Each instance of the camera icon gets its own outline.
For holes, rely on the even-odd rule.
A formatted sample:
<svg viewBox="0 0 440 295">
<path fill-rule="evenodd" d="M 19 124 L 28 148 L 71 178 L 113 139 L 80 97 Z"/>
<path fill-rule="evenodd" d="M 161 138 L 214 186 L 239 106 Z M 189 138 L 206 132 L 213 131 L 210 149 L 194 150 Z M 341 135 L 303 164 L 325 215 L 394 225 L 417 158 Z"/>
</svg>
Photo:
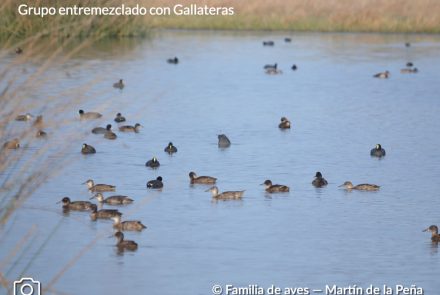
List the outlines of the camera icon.
<svg viewBox="0 0 440 295">
<path fill-rule="evenodd" d="M 35 280 L 32 278 L 20 278 L 22 279 L 18 281 L 14 281 L 13 291 L 13 295 L 40 295 L 41 293 L 41 286 L 40 282 Z"/>
</svg>

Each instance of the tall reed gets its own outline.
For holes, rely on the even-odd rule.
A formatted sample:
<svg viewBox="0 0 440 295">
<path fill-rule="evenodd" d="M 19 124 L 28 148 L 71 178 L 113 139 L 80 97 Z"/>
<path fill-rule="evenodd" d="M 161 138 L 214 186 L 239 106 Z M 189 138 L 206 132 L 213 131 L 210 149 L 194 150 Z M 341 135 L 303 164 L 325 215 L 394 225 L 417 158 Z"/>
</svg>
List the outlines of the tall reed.
<svg viewBox="0 0 440 295">
<path fill-rule="evenodd" d="M 12 281 L 7 272 L 24 257 L 23 251 L 30 251 L 30 247 L 39 231 L 31 222 L 28 227 L 34 228 L 26 233 L 14 231 L 13 216 L 41 185 L 60 172 L 73 159 L 64 156 L 72 141 L 81 140 L 85 133 L 71 133 L 68 140 L 54 140 L 57 136 L 57 130 L 69 128 L 73 120 L 57 114 L 65 114 L 66 110 L 71 110 L 73 119 L 77 113 L 76 106 L 88 98 L 85 94 L 104 78 L 97 75 L 84 82 L 78 82 L 74 89 L 60 89 L 55 92 L 46 91 L 48 85 L 58 82 L 61 78 L 53 73 L 60 73 L 60 69 L 81 51 L 104 38 L 110 37 L 133 36 L 134 19 L 122 17 L 115 18 L 94 16 L 88 17 L 57 17 L 40 19 L 36 17 L 17 17 L 15 12 L 18 1 L 7 0 L 0 3 L 0 58 L 1 62 L 0 73 L 0 230 L 3 241 L 9 237 L 19 238 L 18 245 L 8 253 L 3 252 L 4 257 L 0 264 L 0 288 L 11 291 Z M 33 126 L 34 121 L 21 123 L 15 121 L 16 116 L 28 112 L 37 115 L 43 115 L 43 124 Z M 26 264 L 22 272 L 27 270 L 38 255 L 42 253 L 53 235 L 49 234 L 34 255 Z M 5 141 L 18 137 L 21 147 L 15 151 L 3 148 Z M 65 5 L 79 2 L 84 5 L 92 2 L 96 5 L 112 5 L 113 1 L 58 1 Z M 38 139 L 35 135 L 39 128 L 51 131 L 47 140 Z M 40 5 L 55 1 L 33 1 L 31 5 Z M 23 50 L 21 54 L 14 53 L 17 46 Z M 103 105 L 97 111 L 105 109 L 107 105 Z M 110 85 L 109 89 L 104 91 L 114 91 Z M 38 93 L 38 99 L 33 98 Z"/>
<path fill-rule="evenodd" d="M 125 16 L 83 16 L 85 15 L 63 16 L 59 14 L 43 17 L 33 15 L 25 16 L 18 14 L 18 6 L 23 2 L 12 0 L 4 0 L 0 5 L 0 40 L 7 40 L 14 41 L 21 40 L 25 38 L 56 37 L 59 39 L 67 38 L 71 36 L 84 38 L 92 36 L 95 37 L 124 37 L 145 36 L 147 33 L 147 27 L 142 23 L 140 18 Z M 29 6 L 36 7 L 53 7 L 58 8 L 61 6 L 91 6 L 104 7 L 117 6 L 123 3 L 131 4 L 132 0 L 125 1 L 111 0 L 65 0 L 61 1 L 41 0 L 31 1 L 25 3 Z"/>
</svg>

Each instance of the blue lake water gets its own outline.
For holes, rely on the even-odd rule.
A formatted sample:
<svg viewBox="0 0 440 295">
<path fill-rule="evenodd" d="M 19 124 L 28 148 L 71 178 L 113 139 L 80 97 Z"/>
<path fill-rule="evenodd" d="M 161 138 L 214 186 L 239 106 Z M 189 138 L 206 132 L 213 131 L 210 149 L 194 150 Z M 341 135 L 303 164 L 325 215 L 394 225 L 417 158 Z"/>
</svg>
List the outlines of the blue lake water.
<svg viewBox="0 0 440 295">
<path fill-rule="evenodd" d="M 16 210 L 0 230 L 0 272 L 10 282 L 25 275 L 41 281 L 46 294 L 122 294 L 131 293 L 171 295 L 179 294 L 200 295 L 212 294 L 213 284 L 243 287 L 253 284 L 266 288 L 271 286 L 325 289 L 325 285 L 390 286 L 401 285 L 422 287 L 427 295 L 437 295 L 440 264 L 438 248 L 422 230 L 432 224 L 440 224 L 440 155 L 439 151 L 440 109 L 440 37 L 435 35 L 251 33 L 171 31 L 158 33 L 150 40 L 104 41 L 48 68 L 42 76 L 46 84 L 23 98 L 22 111 L 45 116 L 61 123 L 47 127 L 49 138 L 43 142 L 28 138 L 24 154 L 47 147 L 47 158 L 66 163 L 35 190 L 21 207 Z M 92 196 L 82 182 L 89 179 L 118 186 L 116 193 L 130 196 L 136 202 L 120 209 L 124 219 L 140 219 L 148 228 L 141 233 L 126 232 L 125 237 L 139 243 L 139 250 L 121 254 L 116 251 L 111 220 L 91 222 L 88 213 L 74 212 L 63 214 L 58 201 L 66 195 L 73 200 L 86 200 Z M 246 190 L 242 201 L 212 201 L 206 185 L 189 185 L 189 171 L 217 177 L 219 190 Z M 117 132 L 118 138 L 112 142 L 89 132 L 91 128 L 110 124 L 118 111 L 127 118 L 127 124 L 141 123 L 143 127 L 138 134 Z M 337 186 L 348 180 L 357 183 L 372 183 L 382 186 L 378 192 L 344 191 Z M 290 186 L 291 193 L 268 195 L 260 184 L 266 179 Z M 80 121 L 77 112 L 81 109 L 102 112 L 104 118 L 94 121 Z M 12 122 L 3 127 L 11 137 L 31 125 L 23 122 Z M 165 183 L 163 191 L 146 190 L 146 182 L 161 175 Z M 310 185 L 317 170 L 330 182 L 326 188 L 317 189 Z M 217 134 L 225 133 L 233 143 L 230 148 L 221 151 L 217 146 Z M 371 158 L 369 152 L 379 142 L 388 152 L 383 159 Z M 262 66 L 277 62 L 283 75 L 265 75 Z M 43 64 L 44 59 L 35 59 L 22 65 L 32 74 Z M 84 141 L 97 149 L 96 155 L 84 156 L 79 152 Z M 292 130 L 280 131 L 277 126 L 282 115 L 292 121 Z M 418 74 L 400 74 L 408 61 L 420 69 Z M 145 167 L 145 161 L 157 156 L 162 166 L 155 170 Z M 171 157 L 163 151 L 170 140 L 179 151 Z M 24 173 L 40 169 L 36 161 L 13 181 L 24 181 Z M 390 79 L 373 79 L 373 74 L 387 70 L 391 72 Z M 122 77 L 127 86 L 121 91 L 110 86 Z M 275 47 L 262 47 L 262 40 L 275 40 Z M 166 58 L 180 58 L 179 65 L 166 64 Z M 14 167 L 0 174 L 3 183 Z M 7 57 L 2 64 L 12 63 L 14 57 Z M 292 43 L 284 43 L 284 37 L 292 37 Z M 297 71 L 290 70 L 293 63 L 299 67 Z"/>
</svg>

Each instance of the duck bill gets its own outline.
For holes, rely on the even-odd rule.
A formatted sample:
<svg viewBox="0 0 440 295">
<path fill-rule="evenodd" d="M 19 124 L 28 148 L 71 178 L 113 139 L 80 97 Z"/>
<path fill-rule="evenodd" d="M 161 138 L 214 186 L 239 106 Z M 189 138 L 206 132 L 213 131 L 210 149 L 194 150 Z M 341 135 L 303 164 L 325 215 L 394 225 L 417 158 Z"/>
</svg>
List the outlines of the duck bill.
<svg viewBox="0 0 440 295">
<path fill-rule="evenodd" d="M 88 199 L 91 200 L 95 198 L 95 196 L 93 196 Z"/>
<path fill-rule="evenodd" d="M 422 231 L 423 232 L 425 232 L 429 231 L 429 228 L 427 228 Z"/>
<path fill-rule="evenodd" d="M 342 184 L 337 187 L 346 187 L 344 186 L 346 185 Z"/>
</svg>

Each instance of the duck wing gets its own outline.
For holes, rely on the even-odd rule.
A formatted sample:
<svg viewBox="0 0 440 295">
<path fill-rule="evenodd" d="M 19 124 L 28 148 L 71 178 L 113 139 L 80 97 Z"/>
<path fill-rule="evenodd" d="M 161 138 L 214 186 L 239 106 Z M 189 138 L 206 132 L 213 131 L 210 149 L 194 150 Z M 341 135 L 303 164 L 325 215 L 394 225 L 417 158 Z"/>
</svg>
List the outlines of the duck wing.
<svg viewBox="0 0 440 295">
<path fill-rule="evenodd" d="M 379 190 L 380 186 L 373 184 L 359 184 L 355 186 L 354 189 L 363 190 Z"/>
<path fill-rule="evenodd" d="M 113 213 L 118 213 L 123 214 L 121 213 L 116 209 L 102 209 L 97 212 L 100 212 L 110 213 L 115 214 Z"/>
<path fill-rule="evenodd" d="M 112 195 L 114 196 L 110 196 L 105 199 L 107 200 L 120 200 L 129 199 L 128 196 L 118 195 Z"/>
<path fill-rule="evenodd" d="M 239 199 L 243 197 L 244 191 L 227 191 L 218 195 L 217 197 L 221 199 Z"/>
<path fill-rule="evenodd" d="M 195 179 L 196 182 L 207 183 L 215 183 L 217 179 L 213 177 L 207 176 L 200 176 Z"/>
<path fill-rule="evenodd" d="M 132 126 L 128 125 L 123 125 L 125 126 L 120 126 L 119 129 L 121 131 L 133 131 L 136 129 Z"/>
</svg>

